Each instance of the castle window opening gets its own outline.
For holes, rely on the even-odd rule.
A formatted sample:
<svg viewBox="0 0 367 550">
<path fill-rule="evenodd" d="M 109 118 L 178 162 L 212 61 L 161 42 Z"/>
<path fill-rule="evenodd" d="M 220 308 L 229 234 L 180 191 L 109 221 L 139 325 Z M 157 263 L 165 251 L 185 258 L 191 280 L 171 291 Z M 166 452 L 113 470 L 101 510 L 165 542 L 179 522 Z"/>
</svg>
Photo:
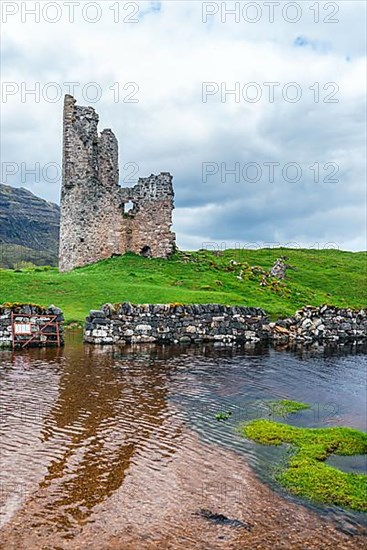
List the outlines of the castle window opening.
<svg viewBox="0 0 367 550">
<path fill-rule="evenodd" d="M 134 207 L 134 203 L 132 201 L 128 201 L 124 206 L 124 213 L 132 213 L 132 211 Z"/>
</svg>

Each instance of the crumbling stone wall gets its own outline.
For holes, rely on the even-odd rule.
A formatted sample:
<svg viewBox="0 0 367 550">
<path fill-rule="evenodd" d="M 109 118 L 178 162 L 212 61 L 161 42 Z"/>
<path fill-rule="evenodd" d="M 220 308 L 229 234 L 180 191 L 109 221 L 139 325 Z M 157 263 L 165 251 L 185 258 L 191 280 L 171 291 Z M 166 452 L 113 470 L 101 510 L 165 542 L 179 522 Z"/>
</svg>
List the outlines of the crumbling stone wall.
<svg viewBox="0 0 367 550">
<path fill-rule="evenodd" d="M 273 340 L 286 342 L 290 341 L 310 343 L 318 341 L 340 342 L 366 340 L 367 338 L 367 309 L 340 308 L 330 305 L 323 305 L 318 307 L 306 306 L 299 310 L 290 318 L 279 320 L 274 323 L 270 323 L 269 327 Z"/>
<path fill-rule="evenodd" d="M 92 107 L 79 106 L 71 95 L 66 95 L 64 104 L 63 165 L 63 178 L 61 196 L 61 207 L 59 269 L 64 271 L 129 251 L 148 256 L 165 258 L 173 252 L 175 245 L 175 235 L 171 230 L 174 193 L 172 183 L 172 177 L 168 172 L 140 179 L 134 188 L 123 188 L 119 187 L 118 148 L 117 139 L 111 130 L 107 129 L 98 134 L 98 115 Z M 131 201 L 134 207 L 125 213 L 125 205 Z"/>
<path fill-rule="evenodd" d="M 48 327 L 47 324 L 51 321 L 52 317 L 57 316 L 56 321 L 59 325 L 60 345 L 63 345 L 63 329 L 62 324 L 64 319 L 62 310 L 52 305 L 47 308 L 32 304 L 0 304 L 0 348 L 11 348 L 13 339 L 12 332 L 12 314 L 15 323 L 24 323 L 32 325 L 32 333 L 37 330 L 43 328 L 44 332 L 44 337 L 40 339 L 36 339 L 30 343 L 31 347 L 44 347 L 52 345 L 56 345 L 56 337 L 47 338 L 46 336 L 53 335 L 55 331 L 53 327 Z M 31 335 L 17 336 L 16 346 L 17 348 L 30 339 Z"/>
<path fill-rule="evenodd" d="M 265 312 L 260 308 L 240 306 L 230 306 L 215 304 L 155 304 L 135 305 L 128 303 L 106 304 L 99 310 L 91 310 L 86 320 L 84 335 L 85 342 L 95 344 L 120 344 L 155 343 L 159 344 L 211 342 L 221 344 L 232 344 L 248 342 L 263 342 L 312 344 L 314 342 L 364 342 L 367 338 L 367 309 L 356 310 L 325 305 L 319 307 L 305 306 L 292 317 L 269 323 Z"/>
<path fill-rule="evenodd" d="M 169 304 L 156 304 L 134 305 L 129 303 L 115 304 L 106 304 L 99 310 L 92 310 L 86 320 L 84 338 L 86 342 L 94 344 L 120 344 L 155 343 L 159 344 L 211 342 L 221 344 L 234 344 L 238 342 L 251 342 L 255 343 L 268 338 L 269 334 L 264 328 L 267 319 L 264 311 L 259 308 L 213 304 L 195 304 L 191 305 Z"/>
<path fill-rule="evenodd" d="M 128 212 L 124 214 L 122 238 L 119 248 L 148 256 L 159 257 L 165 257 L 174 251 L 175 244 L 175 236 L 170 229 L 172 222 L 173 196 L 172 177 L 169 173 L 162 173 L 158 176 L 152 175 L 146 178 L 140 178 L 138 184 L 132 188 L 125 188 L 121 190 L 124 203 L 132 202 L 133 208 Z"/>
</svg>

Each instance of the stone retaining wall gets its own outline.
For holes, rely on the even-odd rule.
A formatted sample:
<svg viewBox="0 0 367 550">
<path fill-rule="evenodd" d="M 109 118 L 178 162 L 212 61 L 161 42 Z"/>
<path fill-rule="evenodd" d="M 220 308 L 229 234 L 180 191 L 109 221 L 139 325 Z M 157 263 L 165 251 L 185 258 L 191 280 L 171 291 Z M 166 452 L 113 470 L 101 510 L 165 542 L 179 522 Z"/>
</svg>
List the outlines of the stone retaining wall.
<svg viewBox="0 0 367 550">
<path fill-rule="evenodd" d="M 216 304 L 196 305 L 133 305 L 128 302 L 114 306 L 107 304 L 97 311 L 92 310 L 86 320 L 84 342 L 96 344 L 169 343 L 194 343 L 207 342 L 230 343 L 250 341 L 257 342 L 261 340 L 268 339 L 269 335 L 263 328 L 266 322 L 265 312 L 259 308 L 220 305 Z"/>
<path fill-rule="evenodd" d="M 357 340 L 362 340 L 367 338 L 367 312 L 365 309 L 357 310 L 346 308 L 338 308 L 334 306 L 323 305 L 319 307 L 307 306 L 297 311 L 293 317 L 292 317 L 269 324 L 269 329 L 273 340 L 278 341 L 314 342 L 319 341 L 342 342 Z"/>
<path fill-rule="evenodd" d="M 52 305 L 46 308 L 31 304 L 18 304 L 10 305 L 4 304 L 0 306 L 0 348 L 12 348 L 12 335 L 11 314 L 13 313 L 14 322 L 24 324 L 30 324 L 32 328 L 32 333 L 37 332 L 42 326 L 45 334 L 41 337 L 41 341 L 32 341 L 32 347 L 43 347 L 54 344 L 50 340 L 50 334 L 54 334 L 54 327 L 49 326 L 45 326 L 51 320 L 51 316 L 57 316 L 56 320 L 59 324 L 60 344 L 63 345 L 62 329 L 63 315 L 62 310 Z M 32 335 L 17 335 L 18 342 L 16 347 L 21 347 L 23 343 L 30 339 Z M 36 317 L 41 315 L 46 317 Z"/>
<path fill-rule="evenodd" d="M 291 341 L 303 343 L 320 342 L 343 342 L 367 339 L 367 311 L 323 305 L 319 307 L 307 306 L 296 312 L 295 316 L 272 323 L 268 322 L 265 312 L 259 308 L 220 305 L 216 304 L 196 305 L 133 305 L 128 302 L 116 305 L 106 304 L 99 310 L 92 310 L 86 320 L 84 338 L 85 342 L 96 344 L 175 343 L 197 343 L 206 342 L 229 343 L 258 342 L 262 341 L 287 342 Z"/>
</svg>

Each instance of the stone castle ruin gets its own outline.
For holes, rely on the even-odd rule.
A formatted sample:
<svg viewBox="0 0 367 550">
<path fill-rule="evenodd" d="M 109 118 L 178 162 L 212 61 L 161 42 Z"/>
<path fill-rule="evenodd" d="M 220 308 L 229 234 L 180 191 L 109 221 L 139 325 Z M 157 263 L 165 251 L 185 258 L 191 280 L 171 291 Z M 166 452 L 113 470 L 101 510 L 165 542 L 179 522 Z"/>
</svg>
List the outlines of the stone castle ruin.
<svg viewBox="0 0 367 550">
<path fill-rule="evenodd" d="M 164 258 L 168 257 L 175 249 L 175 234 L 171 231 L 174 193 L 171 174 L 166 172 L 139 179 L 137 184 L 131 188 L 123 188 L 119 186 L 118 145 L 116 137 L 110 129 L 105 129 L 98 135 L 98 115 L 92 107 L 79 106 L 71 95 L 65 95 L 63 126 L 63 177 L 61 195 L 61 208 L 59 265 L 60 271 L 65 271 L 130 251 L 140 255 Z M 131 203 L 133 208 L 126 209 Z"/>
</svg>

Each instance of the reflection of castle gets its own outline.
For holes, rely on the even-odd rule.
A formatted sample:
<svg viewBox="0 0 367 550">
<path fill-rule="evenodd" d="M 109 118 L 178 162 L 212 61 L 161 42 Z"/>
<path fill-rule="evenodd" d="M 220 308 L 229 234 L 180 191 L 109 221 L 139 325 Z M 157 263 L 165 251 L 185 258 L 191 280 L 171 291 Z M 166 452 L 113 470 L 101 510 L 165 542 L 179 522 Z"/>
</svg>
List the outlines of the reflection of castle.
<svg viewBox="0 0 367 550">
<path fill-rule="evenodd" d="M 137 185 L 131 188 L 123 188 L 119 187 L 118 146 L 116 138 L 111 130 L 104 130 L 98 135 L 98 115 L 92 107 L 78 106 L 72 96 L 66 95 L 64 107 L 63 167 L 63 179 L 61 197 L 60 241 L 59 262 L 60 270 L 64 271 L 129 251 L 146 256 L 166 257 L 173 252 L 175 245 L 175 234 L 171 232 L 174 193 L 172 183 L 172 176 L 165 172 L 145 178 L 140 178 Z M 132 208 L 125 212 L 125 208 L 131 202 Z"/>
<path fill-rule="evenodd" d="M 167 412 L 167 372 L 162 366 L 159 356 L 163 351 L 157 353 L 157 349 L 152 349 L 150 354 L 133 361 L 126 359 L 120 365 L 111 353 L 69 342 L 64 351 L 63 366 L 60 378 L 58 397 L 44 421 L 42 435 L 45 444 L 59 444 L 60 451 L 48 467 L 48 472 L 40 485 L 39 497 L 48 502 L 43 506 L 41 525 L 55 524 L 65 534 L 77 524 L 85 522 L 95 506 L 116 493 L 121 486 L 133 458 L 149 462 L 150 453 L 160 456 L 160 460 L 168 460 L 175 451 L 173 446 L 157 447 L 159 440 L 169 441 L 178 435 L 180 428 L 171 421 Z M 147 474 L 149 477 L 149 464 L 147 464 Z M 159 430 L 159 438 L 155 437 Z"/>
</svg>

